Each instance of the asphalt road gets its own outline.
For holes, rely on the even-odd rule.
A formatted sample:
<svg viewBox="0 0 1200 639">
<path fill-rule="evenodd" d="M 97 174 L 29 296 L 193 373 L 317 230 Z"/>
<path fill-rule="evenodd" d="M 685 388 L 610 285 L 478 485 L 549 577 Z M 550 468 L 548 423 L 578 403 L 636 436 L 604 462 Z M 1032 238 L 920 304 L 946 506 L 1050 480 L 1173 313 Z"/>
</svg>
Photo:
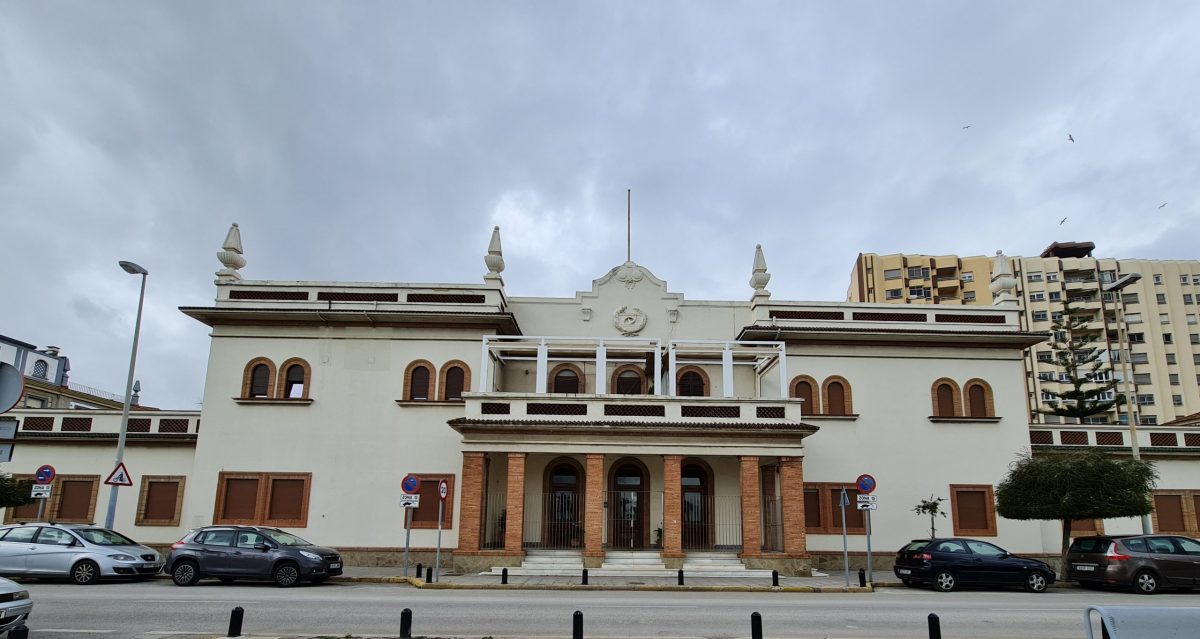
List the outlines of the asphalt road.
<svg viewBox="0 0 1200 639">
<path fill-rule="evenodd" d="M 927 614 L 939 614 L 944 637 L 1003 638 L 1083 638 L 1082 611 L 1087 604 L 1185 606 L 1200 606 L 1200 594 L 1167 593 L 1149 597 L 1122 593 L 1063 589 L 1035 595 L 1017 591 L 972 591 L 945 593 L 893 587 L 865 594 L 742 593 L 418 590 L 407 586 L 339 584 L 280 589 L 267 584 L 223 584 L 208 581 L 191 588 L 178 588 L 167 581 L 76 586 L 63 583 L 28 583 L 35 605 L 31 637 L 66 639 L 168 638 L 177 635 L 224 635 L 230 609 L 240 604 L 246 611 L 244 633 L 262 635 L 397 635 L 402 608 L 413 609 L 415 635 L 471 637 L 570 637 L 572 612 L 583 611 L 586 637 L 750 637 L 750 613 L 761 612 L 765 638 L 927 638 Z"/>
</svg>

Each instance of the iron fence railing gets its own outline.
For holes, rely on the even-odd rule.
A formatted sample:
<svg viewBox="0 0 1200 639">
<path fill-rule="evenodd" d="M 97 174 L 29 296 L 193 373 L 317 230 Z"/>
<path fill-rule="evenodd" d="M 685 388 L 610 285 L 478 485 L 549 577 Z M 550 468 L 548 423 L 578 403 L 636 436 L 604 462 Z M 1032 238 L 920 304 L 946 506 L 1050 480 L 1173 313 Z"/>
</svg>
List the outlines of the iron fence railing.
<svg viewBox="0 0 1200 639">
<path fill-rule="evenodd" d="M 507 494 L 503 490 L 495 493 L 488 493 L 484 511 L 484 524 L 482 532 L 481 547 L 485 549 L 502 549 L 505 545 L 506 518 L 507 512 Z"/>
<path fill-rule="evenodd" d="M 562 549 L 581 548 L 584 542 L 583 516 L 584 512 L 583 496 L 573 492 L 563 491 L 539 495 L 533 498 L 526 498 L 524 528 L 524 546 L 529 548 Z"/>
</svg>

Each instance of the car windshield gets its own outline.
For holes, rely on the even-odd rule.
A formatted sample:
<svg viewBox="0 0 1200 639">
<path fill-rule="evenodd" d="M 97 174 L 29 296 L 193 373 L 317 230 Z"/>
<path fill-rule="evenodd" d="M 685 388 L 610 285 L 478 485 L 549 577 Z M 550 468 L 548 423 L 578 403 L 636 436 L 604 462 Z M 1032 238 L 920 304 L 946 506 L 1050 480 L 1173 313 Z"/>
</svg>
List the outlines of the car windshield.
<svg viewBox="0 0 1200 639">
<path fill-rule="evenodd" d="M 73 532 L 88 542 L 93 544 L 105 546 L 130 545 L 138 545 L 136 542 L 114 531 L 101 528 L 86 528 L 84 529 L 75 529 Z"/>
<path fill-rule="evenodd" d="M 260 530 L 261 533 L 280 545 L 289 546 L 306 546 L 311 545 L 308 541 L 286 532 L 270 530 Z"/>
<path fill-rule="evenodd" d="M 919 551 L 925 548 L 929 543 L 928 541 L 924 540 L 920 540 L 918 541 L 914 541 L 905 546 L 901 551 Z"/>
</svg>

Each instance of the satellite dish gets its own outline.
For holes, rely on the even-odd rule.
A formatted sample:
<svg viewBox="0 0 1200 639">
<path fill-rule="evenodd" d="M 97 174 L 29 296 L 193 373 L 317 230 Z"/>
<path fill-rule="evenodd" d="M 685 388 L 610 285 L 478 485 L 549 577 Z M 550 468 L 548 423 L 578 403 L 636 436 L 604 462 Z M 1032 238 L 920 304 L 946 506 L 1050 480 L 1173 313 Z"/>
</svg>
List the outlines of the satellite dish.
<svg viewBox="0 0 1200 639">
<path fill-rule="evenodd" d="M 0 362 L 0 414 L 9 411 L 18 403 L 24 392 L 24 377 L 18 369 L 7 363 Z"/>
</svg>

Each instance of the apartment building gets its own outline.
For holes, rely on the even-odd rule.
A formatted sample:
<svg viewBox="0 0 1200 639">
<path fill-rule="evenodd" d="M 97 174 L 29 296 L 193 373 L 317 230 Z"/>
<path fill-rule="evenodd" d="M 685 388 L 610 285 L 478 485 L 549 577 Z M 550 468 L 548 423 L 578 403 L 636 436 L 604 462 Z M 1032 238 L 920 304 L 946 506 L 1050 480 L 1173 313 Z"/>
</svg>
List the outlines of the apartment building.
<svg viewBox="0 0 1200 639">
<path fill-rule="evenodd" d="M 1200 260 L 1157 260 L 1096 258 L 1092 242 L 1055 242 L 1038 256 L 1011 258 L 1022 305 L 1022 329 L 1034 331 L 1051 331 L 1066 299 L 1077 311 L 1091 315 L 1084 330 L 1094 338 L 1098 346 L 1106 349 L 1106 369 L 1096 381 L 1102 383 L 1113 377 L 1124 384 L 1126 356 L 1131 376 L 1128 389 L 1119 385 L 1115 392 L 1129 392 L 1130 405 L 1086 419 L 1089 424 L 1127 424 L 1131 416 L 1141 425 L 1160 425 L 1200 411 L 1200 310 Z M 992 296 L 987 289 L 991 261 L 985 257 L 860 254 L 856 261 L 847 297 L 851 301 L 914 304 L 992 305 Z M 1032 424 L 1055 424 L 1062 420 L 1036 411 L 1056 399 L 1050 392 L 1065 389 L 1065 372 L 1054 365 L 1050 341 L 1033 346 L 1026 354 L 1025 376 Z M 1122 276 L 1136 273 L 1142 278 L 1115 292 L 1104 288 Z M 1124 319 L 1129 345 L 1121 347 L 1120 319 Z"/>
</svg>

